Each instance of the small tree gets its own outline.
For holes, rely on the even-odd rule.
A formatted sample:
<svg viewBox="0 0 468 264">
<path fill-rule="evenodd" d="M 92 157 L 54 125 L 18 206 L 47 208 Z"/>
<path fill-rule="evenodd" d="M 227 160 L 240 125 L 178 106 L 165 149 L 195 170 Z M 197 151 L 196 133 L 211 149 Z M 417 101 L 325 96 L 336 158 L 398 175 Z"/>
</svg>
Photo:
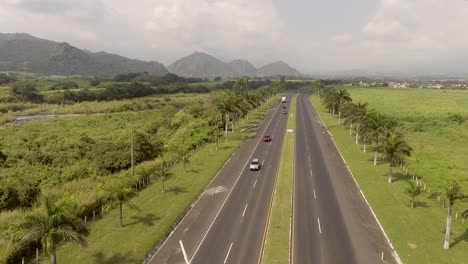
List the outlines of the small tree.
<svg viewBox="0 0 468 264">
<path fill-rule="evenodd" d="M 162 183 L 162 193 L 165 193 L 165 182 L 168 178 L 172 176 L 172 173 L 169 172 L 167 166 L 165 162 L 164 161 L 162 169 L 157 172 L 157 174 Z"/>
<path fill-rule="evenodd" d="M 430 196 L 430 198 L 436 198 L 441 197 L 443 202 L 447 202 L 449 203 L 448 207 L 446 223 L 446 230 L 444 243 L 443 248 L 448 250 L 450 246 L 450 237 L 452 217 L 452 213 L 454 204 L 457 200 L 461 200 L 466 198 L 461 189 L 459 185 L 456 181 L 451 181 L 445 188 L 443 192 L 433 192 Z"/>
<path fill-rule="evenodd" d="M 422 193 L 422 189 L 421 186 L 417 185 L 410 181 L 408 181 L 409 186 L 405 189 L 405 193 L 409 195 L 411 200 L 411 208 L 414 208 L 414 202 L 415 198 L 421 194 Z"/>
<path fill-rule="evenodd" d="M 114 206 L 118 206 L 119 210 L 119 227 L 123 227 L 124 226 L 123 217 L 123 204 L 127 202 L 130 209 L 137 209 L 137 207 L 129 202 L 129 201 L 135 194 L 130 188 L 126 187 L 123 188 L 119 188 L 115 190 L 112 194 L 112 198 L 110 203 L 107 205 L 106 210 L 108 210 L 114 207 Z"/>
<path fill-rule="evenodd" d="M 58 204 L 56 199 L 48 196 L 43 198 L 42 211 L 39 213 L 25 216 L 17 225 L 21 233 L 20 246 L 28 246 L 34 242 L 38 242 L 41 244 L 42 248 L 50 258 L 52 264 L 57 264 L 56 251 L 59 244 L 66 241 L 72 241 L 77 243 L 86 248 L 87 245 L 85 237 L 89 234 L 89 230 L 83 221 L 71 212 L 66 204 Z"/>
<path fill-rule="evenodd" d="M 392 133 L 388 135 L 382 147 L 384 160 L 389 163 L 389 172 L 388 183 L 392 183 L 392 178 L 393 174 L 391 169 L 398 164 L 403 163 L 405 158 L 411 155 L 412 149 L 407 143 L 401 135 L 397 133 Z"/>
</svg>

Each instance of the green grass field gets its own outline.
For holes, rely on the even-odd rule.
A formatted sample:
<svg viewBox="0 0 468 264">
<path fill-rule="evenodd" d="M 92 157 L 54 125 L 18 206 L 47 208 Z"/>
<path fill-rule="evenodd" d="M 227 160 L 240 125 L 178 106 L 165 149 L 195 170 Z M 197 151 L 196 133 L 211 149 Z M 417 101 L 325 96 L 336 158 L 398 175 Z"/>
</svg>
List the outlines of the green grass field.
<svg viewBox="0 0 468 264">
<path fill-rule="evenodd" d="M 272 206 L 268 231 L 265 244 L 264 263 L 272 264 L 276 263 L 281 264 L 289 262 L 289 254 L 290 244 L 289 246 L 290 230 L 291 201 L 293 174 L 292 170 L 294 163 L 294 155 L 295 133 L 286 133 L 285 136 L 277 178 L 276 189 Z M 296 97 L 294 96 L 291 102 L 287 126 L 288 129 L 295 129 L 296 119 Z"/>
<path fill-rule="evenodd" d="M 362 189 L 404 263 L 418 264 L 435 263 L 468 263 L 468 221 L 464 222 L 459 218 L 453 220 L 451 241 L 452 247 L 448 252 L 442 249 L 444 238 L 446 210 L 437 201 L 428 199 L 428 192 L 424 193 L 416 199 L 415 209 L 409 207 L 410 199 L 404 192 L 407 185 L 406 181 L 412 179 L 396 168 L 392 185 L 387 183 L 388 164 L 382 163 L 374 167 L 371 162 L 373 153 L 363 153 L 361 148 L 354 144 L 354 140 L 344 126 L 337 126 L 337 119 L 327 112 L 317 97 L 312 95 L 311 101 L 323 118 Z M 415 149 L 414 157 L 409 162 L 410 174 L 415 170 L 418 175 L 434 190 L 433 184 L 444 182 L 450 171 L 445 168 L 439 168 L 436 173 L 427 168 L 423 170 L 422 164 L 431 164 L 440 160 L 454 162 L 463 157 L 458 157 L 464 147 L 462 142 L 456 142 L 452 146 L 460 152 L 451 152 L 448 147 L 443 147 L 436 145 L 424 145 L 417 147 L 417 141 L 423 144 L 422 137 L 408 132 L 406 136 Z M 392 92 L 401 94 L 405 92 L 397 90 L 383 91 L 384 95 L 375 96 L 379 91 L 371 91 L 372 96 L 365 97 L 365 90 L 355 89 L 349 89 L 354 101 L 360 101 L 355 98 L 369 102 L 371 106 L 379 110 L 385 105 L 380 101 L 387 99 L 395 98 L 395 105 L 387 108 L 395 112 L 404 111 L 406 105 L 401 103 L 398 95 L 387 95 Z M 437 136 L 441 138 L 445 136 L 442 132 L 434 132 L 428 131 L 427 137 Z M 467 207 L 467 203 L 458 203 L 455 207 L 455 212 Z M 439 156 L 428 153 L 431 149 L 440 153 Z M 414 103 L 423 109 L 424 102 Z M 422 97 L 415 96 L 412 100 L 416 102 Z M 371 100 L 376 96 L 378 103 Z M 459 130 L 460 135 L 467 132 Z M 465 173 L 460 170 L 461 176 Z M 468 190 L 466 183 L 464 189 Z M 429 103 L 426 107 L 430 107 Z"/>
<path fill-rule="evenodd" d="M 73 244 L 67 244 L 58 249 L 57 258 L 59 263 L 140 263 L 154 247 L 158 243 L 164 238 L 178 218 L 182 216 L 187 209 L 225 162 L 245 138 L 252 134 L 252 132 L 236 132 L 229 135 L 229 141 L 221 143 L 219 150 L 216 150 L 216 143 L 211 143 L 201 148 L 190 157 L 190 163 L 186 166 L 185 171 L 181 163 L 175 166 L 169 171 L 174 175 L 165 182 L 166 193 L 161 193 L 162 185 L 159 181 L 150 185 L 130 201 L 139 207 L 140 211 L 133 211 L 124 206 L 124 221 L 125 225 L 122 229 L 118 227 L 118 210 L 112 210 L 100 220 L 95 222 L 90 225 L 92 231 L 87 240 L 89 245 L 86 249 Z M 251 114 L 249 120 L 243 126 L 253 123 L 257 123 L 265 115 L 277 98 L 272 98 L 257 111 Z M 42 263 L 47 263 L 47 259 L 43 256 Z"/>
<path fill-rule="evenodd" d="M 433 90 L 423 89 L 412 89 L 354 88 L 348 89 L 354 102 L 368 102 L 370 107 L 384 114 L 395 118 L 405 125 L 404 133 L 408 141 L 414 150 L 414 155 L 408 161 L 408 166 L 412 172 L 423 178 L 423 182 L 427 183 L 434 188 L 441 188 L 448 180 L 455 179 L 468 190 L 468 119 L 461 125 L 446 122 L 448 113 L 458 113 L 468 118 L 468 91 Z"/>
</svg>

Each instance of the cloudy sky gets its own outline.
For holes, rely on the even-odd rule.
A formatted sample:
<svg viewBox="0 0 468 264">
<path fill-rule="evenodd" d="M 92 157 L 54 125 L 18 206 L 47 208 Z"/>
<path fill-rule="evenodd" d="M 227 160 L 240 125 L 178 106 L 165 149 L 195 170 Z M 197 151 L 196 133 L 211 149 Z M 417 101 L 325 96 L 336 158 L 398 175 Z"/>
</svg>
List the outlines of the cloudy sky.
<svg viewBox="0 0 468 264">
<path fill-rule="evenodd" d="M 42 38 L 67 42 L 78 47 L 96 51 L 102 50 L 144 60 L 155 60 L 167 64 L 194 51 L 208 52 L 226 61 L 239 58 L 247 59 L 257 66 L 277 60 L 283 60 L 305 73 L 354 70 L 428 72 L 443 71 L 468 72 L 468 0 L 131 0 L 0 0 L 0 33 L 25 32 Z"/>
</svg>

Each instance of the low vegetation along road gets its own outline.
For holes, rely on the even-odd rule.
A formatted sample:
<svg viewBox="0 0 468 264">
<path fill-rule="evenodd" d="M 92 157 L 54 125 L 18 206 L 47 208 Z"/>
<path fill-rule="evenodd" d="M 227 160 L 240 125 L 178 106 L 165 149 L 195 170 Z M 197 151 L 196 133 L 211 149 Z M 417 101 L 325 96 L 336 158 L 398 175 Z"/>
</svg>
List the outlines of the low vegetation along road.
<svg viewBox="0 0 468 264">
<path fill-rule="evenodd" d="M 271 200 L 286 127 L 287 115 L 283 114 L 282 107 L 288 104 L 278 103 L 265 119 L 256 136 L 243 144 L 219 172 L 200 199 L 150 261 L 150 263 L 184 263 L 188 261 L 193 264 L 198 263 L 257 263 L 261 258 Z M 259 171 L 249 171 L 249 162 L 257 157 L 263 165 Z M 272 138 L 271 142 L 263 142 L 263 135 L 268 135 Z"/>
<path fill-rule="evenodd" d="M 344 263 L 348 264 L 357 263 L 382 263 L 382 252 L 384 252 L 384 263 L 394 263 L 391 253 L 383 235 L 347 170 L 339 154 L 333 146 L 328 134 L 320 124 L 309 102 L 307 94 L 299 94 L 297 101 L 297 108 L 295 170 L 293 206 L 292 241 L 292 263 Z"/>
</svg>

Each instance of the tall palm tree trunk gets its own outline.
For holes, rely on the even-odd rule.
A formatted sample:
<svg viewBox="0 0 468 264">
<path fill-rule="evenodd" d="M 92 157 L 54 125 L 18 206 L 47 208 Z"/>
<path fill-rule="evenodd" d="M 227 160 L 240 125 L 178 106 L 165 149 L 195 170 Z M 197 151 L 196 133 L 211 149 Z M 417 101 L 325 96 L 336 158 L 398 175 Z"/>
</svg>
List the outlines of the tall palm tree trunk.
<svg viewBox="0 0 468 264">
<path fill-rule="evenodd" d="M 448 209 L 447 220 L 446 224 L 446 228 L 445 239 L 443 248 L 447 250 L 449 249 L 450 245 L 450 237 L 452 214 L 452 204 L 449 204 Z"/>
<path fill-rule="evenodd" d="M 363 152 L 366 153 L 367 151 L 367 144 L 364 144 L 363 148 Z"/>
<path fill-rule="evenodd" d="M 376 149 L 374 152 L 374 163 L 373 163 L 375 167 L 377 164 L 377 156 L 378 154 Z"/>
<path fill-rule="evenodd" d="M 353 124 L 351 121 L 349 131 L 349 135 L 352 136 L 352 130 Z"/>
<path fill-rule="evenodd" d="M 121 201 L 119 204 L 119 227 L 123 227 L 123 204 Z"/>
<path fill-rule="evenodd" d="M 388 183 L 392 183 L 392 178 L 393 174 L 392 170 L 392 166 L 390 163 L 389 168 L 389 174 Z"/>
<path fill-rule="evenodd" d="M 53 253 L 51 256 L 51 264 L 56 264 L 57 262 L 56 253 Z"/>
<path fill-rule="evenodd" d="M 341 125 L 341 110 L 339 110 L 339 115 L 338 113 L 339 117 L 339 125 Z"/>
<path fill-rule="evenodd" d="M 358 133 L 359 129 L 359 122 L 356 126 L 356 133 L 355 144 L 358 145 L 359 143 L 359 131 Z"/>
<path fill-rule="evenodd" d="M 229 113 L 226 113 L 225 116 L 225 139 L 226 143 L 228 139 L 228 134 L 229 118 Z"/>
</svg>

